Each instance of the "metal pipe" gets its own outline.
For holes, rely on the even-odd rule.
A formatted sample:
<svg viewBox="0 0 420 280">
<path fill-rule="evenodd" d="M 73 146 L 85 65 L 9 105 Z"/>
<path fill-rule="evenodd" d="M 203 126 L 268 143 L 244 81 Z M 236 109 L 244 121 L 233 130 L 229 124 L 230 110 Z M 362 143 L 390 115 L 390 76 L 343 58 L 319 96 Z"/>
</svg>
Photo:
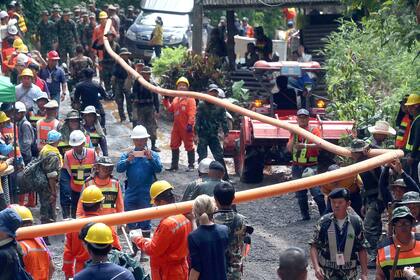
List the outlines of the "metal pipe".
<svg viewBox="0 0 420 280">
<path fill-rule="evenodd" d="M 177 214 L 189 213 L 192 208 L 192 201 L 187 201 L 168 205 L 137 210 L 92 217 L 39 225 L 21 228 L 17 232 L 17 239 L 27 239 L 42 236 L 46 236 L 62 234 L 70 232 L 78 232 L 87 222 L 100 222 L 105 223 L 111 226 L 124 224 L 146 220 L 159 218 Z M 305 189 L 310 187 L 329 183 L 353 176 L 356 174 L 367 171 L 399 158 L 403 156 L 403 152 L 399 150 L 395 150 L 361 162 L 329 172 L 309 177 L 276 184 L 244 191 L 237 192 L 235 196 L 235 203 L 243 203 L 259 199 L 267 198 L 287 193 Z"/>
</svg>

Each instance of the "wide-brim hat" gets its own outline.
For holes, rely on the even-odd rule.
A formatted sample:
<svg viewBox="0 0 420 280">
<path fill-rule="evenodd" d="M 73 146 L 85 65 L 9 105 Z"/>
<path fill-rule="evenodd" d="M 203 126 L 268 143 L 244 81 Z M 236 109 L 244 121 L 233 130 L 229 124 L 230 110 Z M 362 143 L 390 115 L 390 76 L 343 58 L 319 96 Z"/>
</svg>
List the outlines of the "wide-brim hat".
<svg viewBox="0 0 420 280">
<path fill-rule="evenodd" d="M 99 115 L 96 111 L 96 108 L 93 106 L 88 106 L 82 111 L 80 112 L 83 114 L 96 114 L 96 116 L 100 116 Z"/>
<path fill-rule="evenodd" d="M 127 50 L 129 49 L 125 48 L 121 48 L 119 55 L 121 56 L 122 55 L 132 55 L 132 53 Z"/>
<path fill-rule="evenodd" d="M 58 109 L 59 107 L 59 105 L 57 101 L 53 99 L 54 100 L 51 100 L 43 106 L 47 109 Z"/>
<path fill-rule="evenodd" d="M 152 72 L 151 68 L 147 66 L 144 66 L 141 72 L 142 73 L 147 74 L 151 74 Z"/>
<path fill-rule="evenodd" d="M 353 140 L 349 148 L 350 151 L 353 152 L 362 152 L 370 145 L 361 139 L 353 139 Z"/>
<path fill-rule="evenodd" d="M 390 126 L 388 122 L 384 121 L 377 121 L 375 124 L 375 126 L 368 127 L 368 131 L 372 134 L 378 134 L 391 135 L 395 135 L 396 133 L 395 129 Z"/>
</svg>

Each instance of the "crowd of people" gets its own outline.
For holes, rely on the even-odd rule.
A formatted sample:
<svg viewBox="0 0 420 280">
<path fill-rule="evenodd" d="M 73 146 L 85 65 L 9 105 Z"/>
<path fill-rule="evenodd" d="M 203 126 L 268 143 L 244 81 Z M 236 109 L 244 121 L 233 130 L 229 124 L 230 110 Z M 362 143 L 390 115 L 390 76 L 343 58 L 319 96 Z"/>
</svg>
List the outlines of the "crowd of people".
<svg viewBox="0 0 420 280">
<path fill-rule="evenodd" d="M 180 147 L 183 143 L 188 159 L 187 173 L 198 169 L 199 179 L 189 183 L 181 201 L 194 200 L 192 212 L 163 218 L 154 231 L 150 220 L 127 224 L 133 254 L 129 256 L 123 252 L 116 228 L 100 223 L 87 223 L 79 233 L 66 233 L 62 270 L 67 279 L 143 279 L 147 276 L 135 257 L 140 250 L 140 262 L 150 258 L 151 279 L 241 279 L 243 274 L 243 260 L 248 251 L 253 229 L 233 204 L 236 190 L 229 179 L 219 135 L 228 135 L 227 110 L 208 102 L 198 102 L 191 97 L 160 98 L 137 81 L 103 49 L 104 24 L 111 17 L 113 26 L 107 35 L 112 49 L 146 80 L 153 84 L 152 68 L 141 62 L 132 63 L 130 51 L 122 47 L 125 27 L 136 17 L 134 7 L 127 7 L 127 15 L 123 15 L 116 4 L 97 9 L 94 3 L 69 9 L 54 5 L 51 11 L 44 11 L 37 32 L 39 47 L 30 51 L 24 35 L 28 29 L 19 3 L 11 2 L 7 11 L 0 12 L 2 47 L 2 71 L 15 85 L 17 103 L 2 103 L 0 110 L 0 144 L 2 185 L 0 197 L 0 264 L 0 279 L 51 279 L 55 269 L 48 237 L 16 240 L 18 227 L 32 226 L 35 220 L 30 209 L 40 205 L 40 223 L 45 224 L 59 220 L 77 219 L 176 203 L 173 184 L 156 178 L 163 169 L 157 143 L 157 118 L 162 106 L 174 116 L 170 140 L 171 164 L 165 169 L 169 172 L 179 172 Z M 420 215 L 419 163 L 420 159 L 420 95 L 414 93 L 402 99 L 395 129 L 382 119 L 369 128 L 369 139 L 353 139 L 350 148 L 353 162 L 367 160 L 370 148 L 399 148 L 405 151 L 405 158 L 335 183 L 309 188 L 321 217 L 316 226 L 310 244 L 309 255 L 317 279 L 367 279 L 368 269 L 376 269 L 376 279 L 414 279 L 416 273 L 408 266 L 420 267 L 420 237 L 414 234 Z M 341 162 L 301 136 L 292 134 L 287 145 L 292 159 L 292 180 L 339 169 Z M 114 93 L 120 122 L 126 122 L 128 116 L 133 128 L 130 135 L 132 146 L 115 162 L 109 157 L 105 113 L 101 98 L 106 99 Z M 290 248 L 281 253 L 278 274 L 281 279 L 306 279 L 308 263 L 306 249 Z M 252 28 L 244 18 L 237 30 L 244 35 L 257 37 L 257 43 L 251 57 L 258 51 L 258 58 L 272 60 L 269 41 L 261 28 Z M 320 137 L 321 128 L 309 126 L 310 113 L 304 108 L 297 111 L 297 125 Z M 307 189 L 295 193 L 303 221 L 310 220 Z M 216 42 L 214 49 L 223 53 L 224 32 L 222 24 L 211 33 Z M 217 98 L 225 97 L 224 91 L 215 84 L 209 84 L 207 94 Z M 175 85 L 177 90 L 189 91 L 190 81 L 180 76 Z M 61 110 L 61 102 L 70 94 L 72 108 L 68 113 Z M 125 174 L 126 180 L 123 184 L 112 174 L 116 172 Z M 156 36 L 162 36 L 161 19 L 157 18 Z M 303 60 L 310 59 L 301 46 L 298 53 Z M 100 83 L 93 80 L 99 69 Z M 207 157 L 209 148 L 215 160 Z M 69 75 L 62 67 L 68 63 Z M 395 257 L 400 261 L 394 266 Z M 157 56 L 161 48 L 155 49 Z"/>
</svg>

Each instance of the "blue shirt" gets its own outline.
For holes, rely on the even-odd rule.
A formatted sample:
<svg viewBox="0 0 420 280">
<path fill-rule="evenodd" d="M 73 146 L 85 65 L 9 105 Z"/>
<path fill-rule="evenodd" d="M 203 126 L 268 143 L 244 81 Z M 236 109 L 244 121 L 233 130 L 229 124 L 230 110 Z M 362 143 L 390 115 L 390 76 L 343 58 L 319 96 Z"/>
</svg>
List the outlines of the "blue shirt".
<svg viewBox="0 0 420 280">
<path fill-rule="evenodd" d="M 133 274 L 128 270 L 122 267 L 112 263 L 107 262 L 107 263 L 94 264 L 87 267 L 74 276 L 74 280 L 131 280 L 135 280 Z"/>
<path fill-rule="evenodd" d="M 193 268 L 200 273 L 199 280 L 227 280 L 226 271 L 226 267 L 225 252 L 228 246 L 229 238 L 229 231 L 227 226 L 216 224 L 211 225 L 201 225 L 194 231 L 189 234 L 188 239 L 188 244 L 191 261 L 191 268 Z"/>
<path fill-rule="evenodd" d="M 155 174 L 162 172 L 162 165 L 158 153 L 152 151 L 152 159 L 148 159 L 145 157 L 138 157 L 134 158 L 130 163 L 128 160 L 128 153 L 123 153 L 120 159 L 117 164 L 116 169 L 118 173 L 126 172 L 127 180 L 128 184 L 125 193 L 125 201 L 132 202 L 138 201 L 140 198 L 144 198 L 146 194 L 148 198 L 151 184 L 155 181 Z"/>
<path fill-rule="evenodd" d="M 57 66 L 55 68 L 51 69 L 47 66 L 39 71 L 39 74 L 38 74 L 40 78 L 46 81 L 51 97 L 54 97 L 61 94 L 61 85 L 62 84 L 66 83 L 66 79 L 65 74 L 63 69 Z"/>
</svg>

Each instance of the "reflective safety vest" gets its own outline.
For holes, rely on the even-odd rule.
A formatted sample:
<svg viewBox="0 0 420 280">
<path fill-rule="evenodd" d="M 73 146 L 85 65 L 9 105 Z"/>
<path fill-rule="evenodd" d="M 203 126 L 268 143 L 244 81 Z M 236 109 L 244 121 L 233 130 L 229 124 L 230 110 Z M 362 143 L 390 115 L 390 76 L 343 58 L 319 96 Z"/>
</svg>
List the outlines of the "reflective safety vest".
<svg viewBox="0 0 420 280">
<path fill-rule="evenodd" d="M 15 12 L 13 15 L 16 17 L 17 17 L 17 21 L 18 25 L 19 28 L 22 33 L 26 33 L 27 32 L 27 28 L 24 17 L 21 15 Z"/>
<path fill-rule="evenodd" d="M 406 279 L 403 275 L 403 271 L 404 267 L 409 266 L 415 267 L 416 272 L 420 274 L 420 235 L 415 233 L 415 244 L 414 248 L 408 251 L 400 251 L 397 265 L 394 276 L 394 280 L 402 280 Z M 378 249 L 377 261 L 381 268 L 386 278 L 386 279 L 390 279 L 393 264 L 395 255 L 396 249 L 393 238 L 388 238 L 384 243 L 382 247 Z"/>
<path fill-rule="evenodd" d="M 12 124 L 10 123 L 5 127 L 1 128 L 1 133 L 4 139 L 3 140 L 9 139 L 10 143 L 13 143 L 14 137 L 14 128 Z M 19 135 L 18 129 L 16 126 L 16 155 L 17 157 L 21 157 L 21 153 L 20 148 L 18 143 Z M 12 150 L 8 155 L 9 158 L 14 157 L 14 150 Z"/>
<path fill-rule="evenodd" d="M 49 131 L 53 130 L 57 130 L 57 129 L 59 122 L 57 119 L 55 119 L 48 121 L 45 119 L 41 119 L 43 120 L 38 121 L 36 126 L 37 130 L 37 146 L 40 151 L 43 148 L 47 142 L 48 136 Z"/>
<path fill-rule="evenodd" d="M 413 139 L 410 139 L 411 135 L 411 131 L 414 126 L 414 124 L 416 121 L 420 121 L 420 120 L 418 120 L 420 117 L 420 115 L 418 115 L 413 121 L 411 124 L 411 125 L 408 137 L 406 146 L 406 150 L 410 152 L 413 151 Z M 420 146 L 419 149 L 420 151 Z"/>
<path fill-rule="evenodd" d="M 51 258 L 48 249 L 42 238 L 37 238 L 33 239 L 30 239 L 18 241 L 21 247 L 23 252 L 23 261 L 25 266 L 25 270 L 32 276 L 34 280 L 49 280 L 49 274 L 50 264 Z"/>
<path fill-rule="evenodd" d="M 411 124 L 411 120 L 409 114 L 405 114 L 398 128 L 397 133 L 396 139 L 395 146 L 397 149 L 404 149 L 407 143 L 407 141 L 409 136 Z"/>
<path fill-rule="evenodd" d="M 296 149 L 298 148 L 293 147 L 292 154 L 292 158 L 293 162 L 302 165 L 313 165 L 317 163 L 318 157 L 316 156 L 308 156 L 308 148 L 304 148 L 300 150 Z M 294 143 L 299 143 L 299 139 L 297 133 L 292 136 L 294 137 L 293 142 Z M 305 139 L 304 140 L 303 144 L 307 144 L 309 140 Z M 309 132 L 313 133 L 311 132 L 315 129 L 313 127 L 309 129 Z"/>
<path fill-rule="evenodd" d="M 93 185 L 95 185 L 99 188 L 100 188 L 105 198 L 102 205 L 102 209 L 100 211 L 100 215 L 115 213 L 116 213 L 116 205 L 120 186 L 117 180 L 113 178 L 110 178 L 109 183 L 106 185 L 100 185 L 96 184 L 94 179 L 88 180 L 85 187 Z"/>
<path fill-rule="evenodd" d="M 66 152 L 65 156 L 67 159 L 68 165 L 71 171 L 71 189 L 76 192 L 81 192 L 84 183 L 86 179 L 90 176 L 92 168 L 95 162 L 95 150 L 88 148 L 84 149 L 85 155 L 83 159 L 79 160 L 75 155 L 74 151 L 72 150 Z"/>
</svg>

